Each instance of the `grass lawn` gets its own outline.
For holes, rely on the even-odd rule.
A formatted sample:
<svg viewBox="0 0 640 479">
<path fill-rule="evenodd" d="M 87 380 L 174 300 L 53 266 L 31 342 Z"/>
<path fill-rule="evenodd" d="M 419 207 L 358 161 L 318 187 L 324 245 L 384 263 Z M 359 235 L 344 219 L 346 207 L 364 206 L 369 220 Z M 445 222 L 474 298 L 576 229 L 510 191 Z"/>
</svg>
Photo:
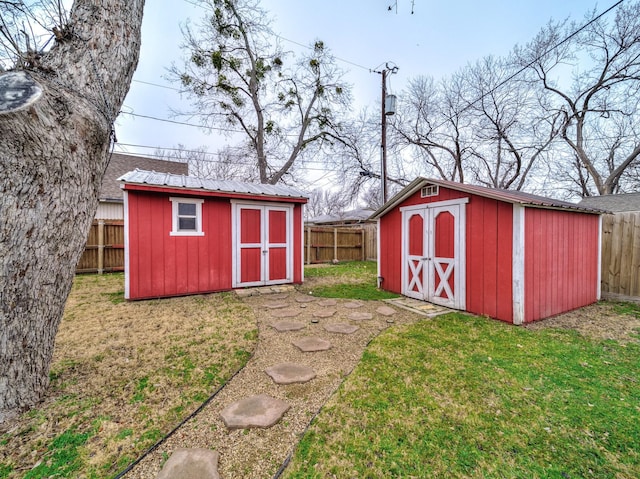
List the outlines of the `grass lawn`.
<svg viewBox="0 0 640 479">
<path fill-rule="evenodd" d="M 6 433 L 0 433 L 0 478 L 102 478 L 113 477 L 193 411 L 249 359 L 257 341 L 256 321 L 253 311 L 238 300 L 235 295 L 226 293 L 126 303 L 123 296 L 123 274 L 77 276 L 58 332 L 51 370 L 51 387 L 47 398 L 37 407 L 24 415 Z"/>
<path fill-rule="evenodd" d="M 361 477 L 366 478 L 399 477 L 556 478 L 639 478 L 640 473 L 640 346 L 637 334 L 625 343 L 590 339 L 570 330 L 546 329 L 532 331 L 491 320 L 455 313 L 385 332 L 370 344 L 360 364 L 325 407 L 302 440 L 284 476 L 290 478 Z M 639 315 L 640 307 L 627 306 L 629 316 Z"/>
<path fill-rule="evenodd" d="M 380 300 L 398 297 L 400 295 L 377 289 L 377 264 L 373 260 L 363 262 L 347 262 L 335 264 L 329 264 L 309 265 L 305 267 L 305 283 L 301 290 L 320 297 L 341 298 L 369 300 Z"/>
<path fill-rule="evenodd" d="M 385 331 L 368 346 L 359 365 L 324 407 L 303 438 L 283 477 L 298 478 L 476 477 L 481 478 L 640 478 L 640 307 L 634 304 L 602 304 L 583 309 L 570 320 L 552 319 L 547 323 L 559 327 L 517 328 L 497 321 L 456 313 Z M 136 302 L 123 301 L 123 275 L 77 276 L 58 335 L 52 364 L 50 393 L 45 400 L 0 435 L 0 478 L 107 478 L 115 476 L 190 413 L 249 360 L 257 340 L 255 313 L 233 294 L 225 293 Z M 379 299 L 391 296 L 376 289 L 376 265 L 371 261 L 305 267 L 304 291 L 319 296 L 366 299 Z M 615 329 L 618 340 L 601 339 Z M 583 336 L 573 329 L 588 323 Z"/>
</svg>

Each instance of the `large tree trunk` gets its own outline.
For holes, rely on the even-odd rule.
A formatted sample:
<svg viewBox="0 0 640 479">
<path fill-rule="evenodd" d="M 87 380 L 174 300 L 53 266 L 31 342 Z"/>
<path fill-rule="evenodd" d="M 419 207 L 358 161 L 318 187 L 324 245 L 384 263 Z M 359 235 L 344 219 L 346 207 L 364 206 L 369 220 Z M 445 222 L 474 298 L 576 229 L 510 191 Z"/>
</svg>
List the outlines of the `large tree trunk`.
<svg viewBox="0 0 640 479">
<path fill-rule="evenodd" d="M 76 265 L 85 245 L 87 233 L 95 213 L 99 190 L 108 159 L 113 122 L 127 93 L 138 59 L 140 43 L 140 30 L 144 0 L 76 0 L 72 9 L 69 24 L 54 46 L 28 73 L 43 89 L 42 95 L 34 104 L 21 110 L 0 114 L 0 423 L 37 403 L 46 391 L 49 381 L 49 368 L 57 331 L 72 283 Z"/>
</svg>

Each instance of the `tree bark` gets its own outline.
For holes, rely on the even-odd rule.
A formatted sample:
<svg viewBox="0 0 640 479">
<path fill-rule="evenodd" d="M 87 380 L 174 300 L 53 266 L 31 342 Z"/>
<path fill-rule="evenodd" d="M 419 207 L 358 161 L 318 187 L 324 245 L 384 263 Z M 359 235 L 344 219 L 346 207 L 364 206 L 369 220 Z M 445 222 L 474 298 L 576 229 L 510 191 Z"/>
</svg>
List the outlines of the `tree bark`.
<svg viewBox="0 0 640 479">
<path fill-rule="evenodd" d="M 126 95 L 138 60 L 144 0 L 76 0 L 71 10 L 69 23 L 55 45 L 28 73 L 44 89 L 41 97 L 33 104 L 21 110 L 0 114 L 0 299 L 0 423 L 33 406 L 44 396 L 49 383 L 49 369 L 57 331 L 72 283 L 77 262 L 83 251 L 88 231 L 96 210 L 99 191 L 108 160 L 113 123 Z"/>
</svg>

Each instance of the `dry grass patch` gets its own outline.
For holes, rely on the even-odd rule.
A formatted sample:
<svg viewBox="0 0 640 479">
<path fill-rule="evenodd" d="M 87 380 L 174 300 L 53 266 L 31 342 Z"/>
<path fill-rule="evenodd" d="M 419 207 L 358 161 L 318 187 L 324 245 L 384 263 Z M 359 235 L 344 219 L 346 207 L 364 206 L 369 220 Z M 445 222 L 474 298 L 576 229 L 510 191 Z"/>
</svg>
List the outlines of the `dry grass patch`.
<svg viewBox="0 0 640 479">
<path fill-rule="evenodd" d="M 29 477 L 112 477 L 170 430 L 209 396 L 249 359 L 257 340 L 256 320 L 253 311 L 231 294 L 214 294 L 138 302 L 125 302 L 123 296 L 123 275 L 77 276 L 58 334 L 51 370 L 51 389 L 43 403 L 11 425 L 9 430 L 0 436 L 0 478 Z"/>
</svg>

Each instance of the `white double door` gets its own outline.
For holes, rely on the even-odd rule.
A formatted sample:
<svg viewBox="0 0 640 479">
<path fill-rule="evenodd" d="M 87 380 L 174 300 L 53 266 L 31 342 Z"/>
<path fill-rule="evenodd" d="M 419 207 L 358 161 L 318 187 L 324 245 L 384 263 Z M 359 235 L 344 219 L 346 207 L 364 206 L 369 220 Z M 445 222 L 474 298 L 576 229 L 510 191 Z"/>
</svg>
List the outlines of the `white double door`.
<svg viewBox="0 0 640 479">
<path fill-rule="evenodd" d="M 289 205 L 277 205 L 254 203 L 233 203 L 232 227 L 234 245 L 232 287 L 255 286 L 287 283 L 292 281 L 293 269 L 292 251 L 293 247 L 293 207 Z"/>
<path fill-rule="evenodd" d="M 465 309 L 465 207 L 466 199 L 402 207 L 403 249 L 403 278 L 402 289 L 405 296 L 457 309 Z"/>
</svg>

